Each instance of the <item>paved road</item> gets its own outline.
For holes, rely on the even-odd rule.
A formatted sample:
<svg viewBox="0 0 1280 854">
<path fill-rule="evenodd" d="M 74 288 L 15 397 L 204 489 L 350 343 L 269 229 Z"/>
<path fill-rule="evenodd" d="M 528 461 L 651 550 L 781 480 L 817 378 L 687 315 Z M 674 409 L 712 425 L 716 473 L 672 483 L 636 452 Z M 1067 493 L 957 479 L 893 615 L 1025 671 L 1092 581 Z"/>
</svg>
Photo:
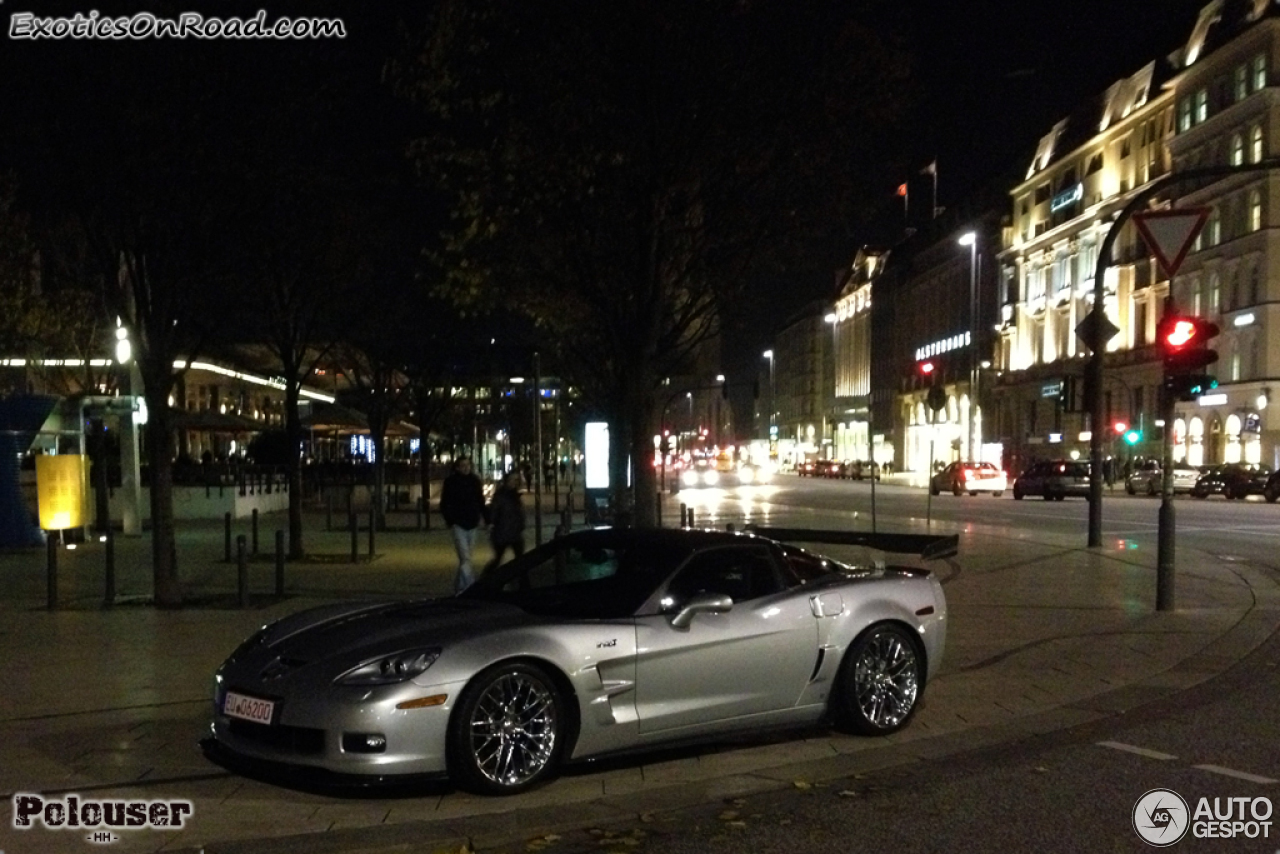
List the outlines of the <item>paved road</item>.
<svg viewBox="0 0 1280 854">
<path fill-rule="evenodd" d="M 1007 490 L 999 499 L 985 493 L 977 496 L 943 494 L 930 498 L 925 489 L 883 484 L 875 489 L 874 517 L 878 527 L 893 530 L 934 530 L 1016 538 L 1061 537 L 1064 544 L 1087 545 L 1088 503 L 1080 498 L 1055 502 L 1029 497 L 1017 502 Z M 694 509 L 699 524 L 802 524 L 805 519 L 828 523 L 839 521 L 856 529 L 871 530 L 873 514 L 871 483 L 779 475 L 768 485 L 722 489 L 683 490 L 676 499 Z M 1258 496 L 1236 502 L 1217 497 L 1201 500 L 1179 495 L 1174 501 L 1178 545 L 1234 561 L 1252 561 L 1280 568 L 1280 504 L 1268 504 Z M 1103 538 L 1108 550 L 1156 550 L 1160 499 L 1127 495 L 1120 489 L 1103 497 Z"/>
<path fill-rule="evenodd" d="M 1253 655 L 1214 680 L 1126 715 L 1009 745 L 947 757 L 947 761 L 817 783 L 797 779 L 789 789 L 636 817 L 628 822 L 598 825 L 479 850 L 480 854 L 510 854 L 539 849 L 558 854 L 627 850 L 642 854 L 704 854 L 708 852 L 752 851 L 758 854 L 845 854 L 851 850 L 900 854 L 947 851 L 998 854 L 1014 851 L 1152 851 L 1132 827 L 1134 805 L 1147 791 L 1169 788 L 1186 801 L 1191 817 L 1174 805 L 1166 838 L 1171 842 L 1185 826 L 1187 832 L 1173 850 L 1184 852 L 1280 852 L 1280 846 L 1280 745 L 1274 711 L 1280 703 L 1280 638 L 1273 638 Z M 1230 839 L 1206 837 L 1223 831 L 1220 823 L 1194 819 L 1201 797 L 1224 817 L 1228 798 L 1249 798 L 1242 825 Z"/>
</svg>

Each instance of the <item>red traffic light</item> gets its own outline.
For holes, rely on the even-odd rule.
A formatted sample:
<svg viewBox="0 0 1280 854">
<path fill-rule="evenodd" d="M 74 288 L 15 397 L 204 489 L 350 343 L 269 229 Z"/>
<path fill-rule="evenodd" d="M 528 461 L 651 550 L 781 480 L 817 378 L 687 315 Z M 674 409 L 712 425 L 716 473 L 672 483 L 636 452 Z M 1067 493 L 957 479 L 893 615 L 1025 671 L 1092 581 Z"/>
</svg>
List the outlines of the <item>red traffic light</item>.
<svg viewBox="0 0 1280 854">
<path fill-rule="evenodd" d="M 1113 424 L 1114 431 L 1117 435 L 1124 434 L 1128 428 L 1128 424 L 1123 421 L 1118 421 Z"/>
<path fill-rule="evenodd" d="M 1161 319 L 1158 330 L 1158 343 L 1161 351 L 1166 376 L 1180 376 L 1196 371 L 1218 360 L 1217 352 L 1209 348 L 1209 342 L 1221 332 L 1218 325 L 1198 317 L 1170 314 Z"/>
<path fill-rule="evenodd" d="M 926 361 L 919 364 L 919 371 L 926 376 L 932 374 L 935 369 L 934 363 Z"/>
</svg>

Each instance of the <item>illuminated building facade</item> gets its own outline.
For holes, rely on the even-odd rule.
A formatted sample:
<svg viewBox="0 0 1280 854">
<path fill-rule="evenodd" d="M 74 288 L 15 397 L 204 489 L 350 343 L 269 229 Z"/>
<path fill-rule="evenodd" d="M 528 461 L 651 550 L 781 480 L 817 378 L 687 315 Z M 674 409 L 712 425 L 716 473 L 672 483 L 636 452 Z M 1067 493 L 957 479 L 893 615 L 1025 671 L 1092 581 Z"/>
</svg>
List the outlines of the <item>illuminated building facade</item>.
<svg viewBox="0 0 1280 854">
<path fill-rule="evenodd" d="M 1212 3 L 1204 7 L 1188 42 L 1173 56 L 1178 70 L 1170 85 L 1176 130 L 1168 141 L 1174 172 L 1212 166 L 1241 167 L 1241 173 L 1173 185 L 1171 195 L 1177 208 L 1207 207 L 1208 222 L 1175 276 L 1173 292 L 1179 310 L 1204 317 L 1221 326 L 1221 335 L 1212 343 L 1221 359 L 1207 370 L 1218 378 L 1219 386 L 1194 401 L 1177 404 L 1173 429 L 1175 458 L 1197 465 L 1224 462 L 1248 462 L 1279 466 L 1278 433 L 1268 406 L 1280 367 L 1280 194 L 1280 173 L 1249 168 L 1277 155 L 1275 139 L 1280 130 L 1280 98 L 1275 71 L 1280 61 L 1280 22 L 1273 4 L 1259 1 L 1236 4 Z"/>
<path fill-rule="evenodd" d="M 1138 428 L 1143 438 L 1131 447 L 1108 434 L 1109 459 L 1160 453 L 1156 421 L 1162 372 L 1154 339 L 1168 284 L 1131 221 L 1119 233 L 1104 279 L 1105 316 L 1120 330 L 1106 345 L 1103 397 L 1106 425 L 1090 425 L 1082 382 L 1089 351 L 1075 330 L 1092 309 L 1098 250 L 1116 217 L 1133 195 L 1170 170 L 1167 144 L 1174 131 L 1174 94 L 1165 85 L 1172 75 L 1167 61 L 1149 62 L 1131 76 L 1115 82 L 1100 98 L 1058 123 L 1041 139 L 1023 180 L 1009 191 L 1012 211 L 1004 230 L 1004 249 L 999 256 L 997 336 L 993 356 L 994 413 L 987 429 L 1003 444 L 1003 464 L 1014 475 L 1035 459 L 1066 457 L 1088 458 L 1091 429 Z"/>
</svg>

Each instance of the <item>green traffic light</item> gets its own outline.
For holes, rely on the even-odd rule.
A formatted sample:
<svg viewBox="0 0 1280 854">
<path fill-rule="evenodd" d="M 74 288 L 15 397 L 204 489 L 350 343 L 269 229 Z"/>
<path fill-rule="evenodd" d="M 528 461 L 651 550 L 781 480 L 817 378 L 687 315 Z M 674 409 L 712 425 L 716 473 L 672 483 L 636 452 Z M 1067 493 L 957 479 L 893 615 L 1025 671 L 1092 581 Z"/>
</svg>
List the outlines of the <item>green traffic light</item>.
<svg viewBox="0 0 1280 854">
<path fill-rule="evenodd" d="M 1124 434 L 1124 439 L 1128 445 L 1134 445 L 1142 440 L 1142 435 L 1141 431 L 1135 430 L 1131 430 Z"/>
</svg>

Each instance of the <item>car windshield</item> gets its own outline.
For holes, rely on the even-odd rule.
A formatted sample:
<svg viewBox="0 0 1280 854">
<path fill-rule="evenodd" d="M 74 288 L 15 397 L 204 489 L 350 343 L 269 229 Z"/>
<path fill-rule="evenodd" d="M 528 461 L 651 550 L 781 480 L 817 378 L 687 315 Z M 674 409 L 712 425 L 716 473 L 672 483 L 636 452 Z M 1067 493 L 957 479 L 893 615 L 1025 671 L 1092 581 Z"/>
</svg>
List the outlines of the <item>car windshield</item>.
<svg viewBox="0 0 1280 854">
<path fill-rule="evenodd" d="M 487 572 L 462 594 L 462 598 L 506 603 L 540 616 L 593 619 L 615 619 L 633 615 L 653 592 L 688 555 L 691 549 L 672 542 L 612 531 L 594 531 L 554 540 L 510 562 Z"/>
</svg>

